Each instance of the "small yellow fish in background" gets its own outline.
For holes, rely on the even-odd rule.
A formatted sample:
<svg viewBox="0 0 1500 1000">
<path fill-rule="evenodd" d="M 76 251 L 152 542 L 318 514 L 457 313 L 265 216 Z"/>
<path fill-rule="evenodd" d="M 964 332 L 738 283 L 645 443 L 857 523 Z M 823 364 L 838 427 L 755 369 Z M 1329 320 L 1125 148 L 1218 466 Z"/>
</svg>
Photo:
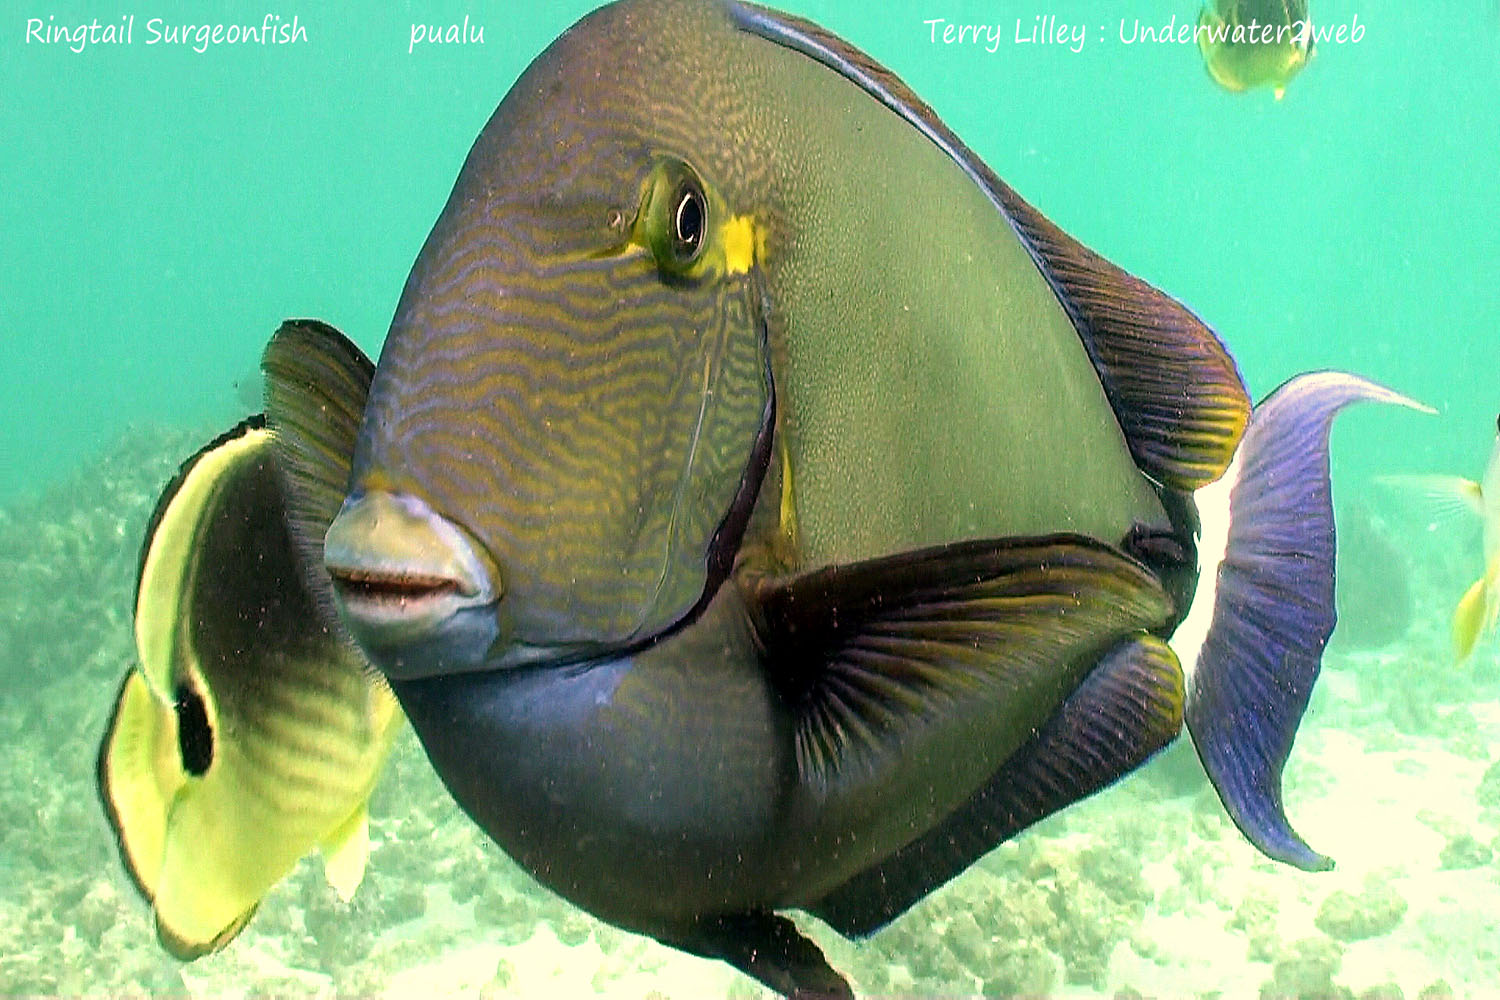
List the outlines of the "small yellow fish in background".
<svg viewBox="0 0 1500 1000">
<path fill-rule="evenodd" d="M 1500 615 L 1500 417 L 1497 417 L 1497 436 L 1481 483 L 1459 477 L 1426 477 L 1425 481 L 1440 492 L 1446 492 L 1482 518 L 1485 570 L 1460 599 L 1454 614 L 1453 635 L 1456 658 L 1461 663 L 1470 655 L 1483 632 L 1494 627 Z"/>
<path fill-rule="evenodd" d="M 1500 617 L 1500 417 L 1497 417 L 1497 436 L 1481 483 L 1461 477 L 1440 475 L 1392 476 L 1381 479 L 1388 484 L 1419 489 L 1444 506 L 1474 513 L 1482 519 L 1485 568 L 1480 578 L 1473 583 L 1459 601 L 1453 617 L 1452 634 L 1456 661 L 1461 664 L 1470 656 L 1483 633 L 1493 628 Z"/>
<path fill-rule="evenodd" d="M 1483 519 L 1483 548 L 1486 568 L 1480 578 L 1473 583 L 1458 604 L 1454 615 L 1453 632 L 1456 656 L 1459 662 L 1467 659 L 1484 630 L 1493 629 L 1500 614 L 1500 417 L 1497 417 L 1497 437 L 1490 456 L 1482 483 L 1458 479 L 1455 487 L 1469 507 Z"/>
<path fill-rule="evenodd" d="M 99 790 L 122 856 L 140 892 L 153 907 L 159 940 L 169 953 L 186 961 L 224 947 L 247 923 L 264 895 L 316 846 L 322 849 L 328 882 L 348 901 L 361 881 L 369 851 L 367 802 L 402 717 L 390 691 L 337 629 L 326 621 L 310 594 L 282 512 L 281 486 L 264 420 L 253 416 L 189 459 L 159 500 L 143 545 L 135 605 L 135 637 L 139 660 L 124 679 L 98 761 Z"/>
<path fill-rule="evenodd" d="M 1228 91 L 1240 92 L 1261 86 L 1273 86 L 1276 100 L 1283 98 L 1286 85 L 1303 69 L 1315 53 L 1307 0 L 1207 0 L 1200 14 L 1197 37 L 1208 74 Z"/>
</svg>

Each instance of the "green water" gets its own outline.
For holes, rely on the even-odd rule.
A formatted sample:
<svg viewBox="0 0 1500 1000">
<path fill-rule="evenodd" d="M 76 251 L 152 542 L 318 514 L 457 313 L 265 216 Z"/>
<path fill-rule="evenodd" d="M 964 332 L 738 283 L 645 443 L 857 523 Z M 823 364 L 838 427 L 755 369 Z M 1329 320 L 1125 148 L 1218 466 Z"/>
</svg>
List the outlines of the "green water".
<svg viewBox="0 0 1500 1000">
<path fill-rule="evenodd" d="M 0 853 L 0 994 L 141 991 L 349 993 L 401 992 L 400 970 L 552 926 L 561 942 L 591 941 L 577 962 L 615 971 L 577 980 L 608 995 L 647 996 L 655 969 L 673 998 L 698 967 L 587 921 L 525 882 L 452 808 L 407 740 L 375 806 L 379 847 L 371 869 L 404 873 L 342 910 L 306 865 L 226 954 L 182 969 L 156 951 L 147 913 L 132 897 L 92 793 L 93 752 L 129 649 L 128 602 L 138 540 L 157 488 L 203 435 L 258 407 L 256 365 L 269 333 L 287 316 L 322 317 L 377 353 L 405 277 L 477 132 L 527 61 L 592 4 L 319 4 L 271 11 L 306 30 L 296 45 L 149 46 L 147 21 L 259 23 L 268 10 L 237 4 L 88 5 L 68 2 L 0 12 L 0 345 L 0 576 L 0 732 L 9 747 Z M 1438 417 L 1365 409 L 1345 417 L 1334 439 L 1339 495 L 1369 499 L 1405 562 L 1417 615 L 1401 644 L 1329 664 L 1339 677 L 1325 703 L 1302 805 L 1374 779 L 1348 776 L 1348 743 L 1457 779 L 1470 797 L 1396 803 L 1442 840 L 1357 849 L 1351 888 L 1399 881 L 1411 907 L 1397 953 L 1427 956 L 1390 975 L 1410 997 L 1438 978 L 1473 996 L 1500 962 L 1479 931 L 1500 907 L 1500 866 L 1484 860 L 1453 889 L 1438 846 L 1491 843 L 1500 821 L 1471 791 L 1500 748 L 1494 638 L 1461 674 L 1445 663 L 1447 613 L 1480 564 L 1471 525 L 1428 531 L 1428 518 L 1369 485 L 1376 474 L 1428 470 L 1479 477 L 1494 436 L 1500 343 L 1500 12 L 1481 0 L 1312 0 L 1314 21 L 1363 27 L 1358 44 L 1325 44 L 1283 99 L 1219 91 L 1192 45 L 1123 45 L 1120 23 L 1192 22 L 1193 3 L 825 2 L 790 4 L 891 66 L 1027 199 L 1092 248 L 1185 301 L 1225 337 L 1257 399 L 1298 370 L 1333 366 L 1363 373 L 1435 406 Z M 1291 895 L 1314 909 L 1328 890 L 1262 869 L 1232 831 L 1182 846 L 1172 829 L 1223 823 L 1211 809 L 1166 810 L 1144 831 L 1121 817 L 1153 794 L 1120 790 L 986 864 L 1019 902 L 1052 912 L 1054 931 L 1025 938 L 1066 964 L 1126 942 L 1148 961 L 1141 921 L 1170 937 L 1169 882 L 1192 901 L 1193 869 L 1257 872 L 1255 888 L 1221 875 L 1226 949 L 1153 978 L 1117 971 L 1055 981 L 1059 995 L 1106 995 L 1117 986 L 1182 996 L 1282 981 L 1278 968 L 1332 938 L 1275 911 Z M 941 963 L 887 979 L 870 970 L 941 941 L 975 897 L 958 891 L 879 938 L 874 953 L 820 939 L 866 989 L 962 993 L 979 987 Z M 134 13 L 134 42 L 70 48 L 28 40 L 27 22 L 114 24 Z M 1124 891 L 1087 851 L 1119 839 L 1181 877 L 1159 880 L 1150 864 Z M 546 979 L 517 954 L 488 963 L 473 992 L 522 996 Z M 1013 41 L 1037 14 L 1086 27 L 1080 50 Z M 998 26 L 997 46 L 934 44 L 926 20 Z M 450 25 L 483 26 L 484 43 L 411 46 L 412 23 Z M 1380 959 L 1379 938 L 1354 944 L 1334 982 L 1358 985 Z M 1103 900 L 1089 913 L 1065 913 L 1071 878 Z M 504 884 L 505 916 L 475 913 L 486 887 Z M 1256 935 L 1282 942 L 1255 959 Z M 706 991 L 745 991 L 720 975 Z M 1253 971 L 1215 978 L 1213 962 Z"/>
<path fill-rule="evenodd" d="M 146 20 L 205 21 L 198 5 L 168 3 L 137 11 L 134 44 L 84 48 L 25 43 L 26 13 L 6 14 L 0 50 L 4 264 L 0 277 L 0 382 L 8 391 L 0 438 L 0 495 L 36 490 L 78 464 L 124 428 L 150 421 L 180 423 L 236 411 L 234 385 L 251 377 L 268 331 L 287 315 L 315 315 L 336 323 L 371 352 L 378 347 L 406 273 L 476 132 L 526 62 L 589 4 L 498 5 L 471 16 L 486 28 L 483 45 L 409 47 L 413 19 L 447 24 L 467 12 L 459 4 L 343 5 L 300 12 L 305 44 L 189 50 L 146 45 Z M 1339 365 L 1387 380 L 1441 408 L 1445 417 L 1403 437 L 1402 460 L 1421 448 L 1438 467 L 1469 466 L 1481 460 L 1495 403 L 1483 380 L 1495 369 L 1500 149 L 1500 27 L 1481 3 L 1440 0 L 1417 14 L 1397 0 L 1325 0 L 1312 9 L 1318 22 L 1367 26 L 1359 44 L 1327 45 L 1279 104 L 1263 92 L 1234 97 L 1208 83 L 1193 45 L 1123 46 L 1120 19 L 1153 23 L 1192 18 L 1192 4 L 1072 4 L 1052 9 L 978 3 L 809 4 L 798 8 L 894 66 L 1012 185 L 1085 242 L 1189 303 L 1225 335 L 1258 395 L 1300 368 Z M 1083 49 L 1014 44 L 1014 23 L 1040 13 L 1089 28 Z M 927 18 L 1006 27 L 999 48 L 931 44 Z M 1403 430 L 1384 416 L 1356 416 L 1349 423 L 1375 453 Z M 115 11 L 69 3 L 36 13 L 65 25 L 108 19 Z M 219 4 L 213 21 L 264 14 Z"/>
</svg>

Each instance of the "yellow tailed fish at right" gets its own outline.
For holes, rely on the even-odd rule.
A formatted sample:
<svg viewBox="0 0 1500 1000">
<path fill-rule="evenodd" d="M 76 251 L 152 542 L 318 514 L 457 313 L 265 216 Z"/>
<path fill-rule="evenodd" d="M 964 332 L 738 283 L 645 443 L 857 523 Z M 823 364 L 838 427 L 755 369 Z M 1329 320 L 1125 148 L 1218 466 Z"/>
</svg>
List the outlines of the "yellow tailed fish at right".
<svg viewBox="0 0 1500 1000">
<path fill-rule="evenodd" d="M 1393 485 L 1414 487 L 1422 490 L 1439 502 L 1476 515 L 1482 522 L 1482 551 L 1485 568 L 1460 599 L 1455 609 L 1452 625 L 1453 650 L 1457 664 L 1466 661 L 1485 632 L 1493 629 L 1500 618 L 1500 417 L 1497 417 L 1497 436 L 1480 482 L 1456 476 L 1436 475 L 1397 476 L 1383 477 L 1383 481 Z"/>
</svg>

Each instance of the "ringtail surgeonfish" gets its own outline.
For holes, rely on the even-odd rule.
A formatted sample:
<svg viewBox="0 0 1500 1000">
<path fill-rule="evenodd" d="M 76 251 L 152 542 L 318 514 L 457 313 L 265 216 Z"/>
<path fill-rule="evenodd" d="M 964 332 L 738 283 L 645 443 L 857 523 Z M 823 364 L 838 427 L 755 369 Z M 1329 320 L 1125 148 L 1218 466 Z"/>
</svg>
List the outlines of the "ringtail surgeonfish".
<svg viewBox="0 0 1500 1000">
<path fill-rule="evenodd" d="M 377 367 L 329 328 L 290 323 L 266 348 L 267 408 L 291 526 L 313 588 L 387 678 L 447 789 L 494 841 L 550 889 L 602 919 L 698 955 L 722 959 L 783 994 L 850 996 L 850 986 L 784 913 L 805 910 L 846 936 L 870 935 L 1022 829 L 1127 775 L 1186 727 L 1230 817 L 1266 855 L 1307 870 L 1332 864 L 1294 832 L 1282 810 L 1281 775 L 1334 623 L 1334 546 L 1327 441 L 1334 414 L 1355 400 L 1410 401 L 1352 375 L 1330 372 L 1294 377 L 1253 410 L 1235 364 L 1215 334 L 1186 307 L 1075 242 L 1001 180 L 897 76 L 809 21 L 726 0 L 625 0 L 584 17 L 531 64 L 484 126 L 405 285 Z"/>
<path fill-rule="evenodd" d="M 1315 52 L 1307 0 L 1207 0 L 1201 10 L 1196 36 L 1208 74 L 1228 91 L 1239 92 L 1262 86 L 1272 86 L 1276 100 L 1281 99 L 1290 80 L 1303 70 Z"/>
<path fill-rule="evenodd" d="M 159 499 L 142 547 L 134 616 L 138 663 L 127 672 L 98 759 L 99 791 L 129 874 L 152 907 L 159 940 L 177 958 L 190 959 L 224 947 L 246 925 L 261 899 L 309 850 L 321 848 L 328 881 L 347 901 L 362 879 L 369 848 L 367 802 L 402 717 L 394 698 L 332 619 L 321 619 L 290 538 L 268 432 L 261 417 L 249 418 L 190 458 Z"/>
</svg>

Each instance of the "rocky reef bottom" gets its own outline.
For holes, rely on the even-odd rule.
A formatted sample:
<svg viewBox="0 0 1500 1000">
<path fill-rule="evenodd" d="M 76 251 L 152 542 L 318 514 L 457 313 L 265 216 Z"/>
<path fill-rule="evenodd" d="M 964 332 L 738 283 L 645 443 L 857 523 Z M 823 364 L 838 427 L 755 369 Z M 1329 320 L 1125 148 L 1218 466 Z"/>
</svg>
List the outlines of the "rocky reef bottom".
<svg viewBox="0 0 1500 1000">
<path fill-rule="evenodd" d="M 868 941 L 849 943 L 812 919 L 799 918 L 865 997 L 1443 998 L 1486 995 L 1500 978 L 1500 660 L 1491 639 L 1461 671 L 1448 662 L 1447 615 L 1474 570 L 1445 543 L 1406 535 L 1397 513 L 1383 524 L 1432 548 L 1401 547 L 1411 565 L 1412 626 L 1383 647 L 1354 649 L 1335 642 L 1288 770 L 1287 809 L 1301 833 L 1339 863 L 1332 873 L 1306 874 L 1264 860 L 1233 829 L 1183 741 L 1123 783 L 1021 835 Z M 448 799 L 409 731 L 402 736 L 372 803 L 372 856 L 364 884 L 350 904 L 341 904 L 310 860 L 270 894 L 246 931 L 222 953 L 182 965 L 158 948 L 148 913 L 120 866 L 94 787 L 94 760 L 119 679 L 132 657 L 129 609 L 140 539 L 158 492 L 178 463 L 213 432 L 137 431 L 47 495 L 0 507 L 0 746 L 0 994 L 57 996 L 184 995 L 195 997 L 609 996 L 647 1000 L 762 997 L 766 992 L 721 964 L 698 960 L 599 923 L 538 887 L 480 834 Z"/>
</svg>

